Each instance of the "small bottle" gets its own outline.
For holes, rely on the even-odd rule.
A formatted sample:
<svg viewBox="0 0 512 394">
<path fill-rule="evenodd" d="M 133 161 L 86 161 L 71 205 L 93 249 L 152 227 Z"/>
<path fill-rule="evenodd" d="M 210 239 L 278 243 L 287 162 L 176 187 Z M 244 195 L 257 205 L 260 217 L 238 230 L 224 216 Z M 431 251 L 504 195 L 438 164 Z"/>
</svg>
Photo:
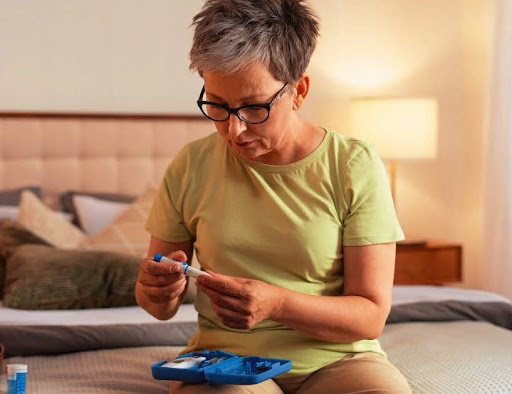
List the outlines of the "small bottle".
<svg viewBox="0 0 512 394">
<path fill-rule="evenodd" d="M 28 366 L 24 364 L 11 364 L 7 366 L 7 375 L 8 373 L 7 381 L 7 394 L 26 394 L 26 378 Z"/>
</svg>

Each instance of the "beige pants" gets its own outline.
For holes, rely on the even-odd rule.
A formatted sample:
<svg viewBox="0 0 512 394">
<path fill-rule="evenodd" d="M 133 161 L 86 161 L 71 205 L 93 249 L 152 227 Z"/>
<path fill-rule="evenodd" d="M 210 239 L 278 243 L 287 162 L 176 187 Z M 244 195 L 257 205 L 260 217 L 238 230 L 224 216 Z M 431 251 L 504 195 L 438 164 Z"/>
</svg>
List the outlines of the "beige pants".
<svg viewBox="0 0 512 394">
<path fill-rule="evenodd" d="M 293 377 L 279 378 L 268 380 L 256 385 L 242 385 L 238 386 L 232 385 L 190 384 L 179 382 L 172 382 L 170 388 L 170 394 L 206 394 L 210 393 L 227 394 L 287 394 L 291 393 L 304 394 L 320 394 L 373 393 L 413 393 L 401 372 L 389 362 L 378 355 L 371 353 L 362 353 L 349 356 L 337 362 L 327 366 L 311 374 Z"/>
</svg>

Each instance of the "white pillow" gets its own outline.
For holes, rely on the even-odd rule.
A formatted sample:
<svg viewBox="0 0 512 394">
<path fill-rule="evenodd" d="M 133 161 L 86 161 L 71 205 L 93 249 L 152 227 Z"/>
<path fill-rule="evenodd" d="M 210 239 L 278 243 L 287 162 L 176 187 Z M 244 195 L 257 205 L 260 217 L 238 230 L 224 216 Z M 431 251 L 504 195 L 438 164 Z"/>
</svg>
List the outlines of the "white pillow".
<svg viewBox="0 0 512 394">
<path fill-rule="evenodd" d="M 73 195 L 73 203 L 75 207 L 80 225 L 87 235 L 94 235 L 105 229 L 127 209 L 130 203 L 115 202 L 103 200 L 95 197 L 79 195 Z"/>
<path fill-rule="evenodd" d="M 8 219 L 12 221 L 17 221 L 17 220 L 19 209 L 17 206 L 0 206 L 0 219 Z"/>
<path fill-rule="evenodd" d="M 151 236 L 144 226 L 152 206 L 157 190 L 151 186 L 132 203 L 128 207 L 125 211 L 106 228 L 98 234 L 85 238 L 81 245 L 81 249 L 92 250 L 105 250 L 113 252 L 124 253 L 145 257 L 147 251 Z"/>
</svg>

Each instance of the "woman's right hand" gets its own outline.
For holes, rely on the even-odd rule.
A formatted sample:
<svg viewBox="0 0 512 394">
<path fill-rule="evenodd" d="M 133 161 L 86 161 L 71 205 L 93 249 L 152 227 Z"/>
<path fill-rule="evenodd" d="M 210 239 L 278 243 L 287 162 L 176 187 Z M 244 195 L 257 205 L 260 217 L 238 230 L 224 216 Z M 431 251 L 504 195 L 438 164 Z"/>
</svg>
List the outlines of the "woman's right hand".
<svg viewBox="0 0 512 394">
<path fill-rule="evenodd" d="M 156 262 L 148 257 L 141 262 L 140 269 L 137 281 L 137 285 L 147 297 L 148 301 L 154 304 L 165 304 L 179 297 L 185 291 L 187 280 L 185 275 L 181 273 L 178 265 L 168 262 Z M 188 258 L 183 251 L 179 250 L 171 253 L 167 257 L 184 263 Z"/>
</svg>

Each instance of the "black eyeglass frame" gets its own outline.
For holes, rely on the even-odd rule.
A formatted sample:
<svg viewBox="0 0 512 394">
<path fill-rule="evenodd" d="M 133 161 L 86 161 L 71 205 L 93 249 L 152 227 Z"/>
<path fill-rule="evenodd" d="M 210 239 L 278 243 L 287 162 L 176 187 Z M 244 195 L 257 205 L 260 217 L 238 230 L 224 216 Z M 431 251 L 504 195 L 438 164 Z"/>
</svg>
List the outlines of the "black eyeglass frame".
<svg viewBox="0 0 512 394">
<path fill-rule="evenodd" d="M 217 122 L 225 122 L 230 118 L 231 114 L 235 114 L 237 118 L 246 123 L 251 124 L 259 124 L 263 123 L 269 119 L 270 113 L 271 108 L 284 93 L 285 88 L 289 85 L 286 82 L 283 87 L 278 91 L 270 101 L 266 103 L 254 104 L 247 105 L 235 108 L 231 108 L 226 105 L 214 102 L 207 101 L 201 100 L 205 92 L 204 84 L 197 102 L 197 104 L 204 115 L 211 120 Z M 251 122 L 244 119 L 239 115 L 239 111 L 248 108 L 265 108 L 267 111 L 267 115 L 265 119 L 261 121 L 257 122 Z M 202 105 L 206 104 L 213 105 L 223 108 L 227 111 L 227 117 L 222 120 L 213 119 L 203 110 Z"/>
</svg>

